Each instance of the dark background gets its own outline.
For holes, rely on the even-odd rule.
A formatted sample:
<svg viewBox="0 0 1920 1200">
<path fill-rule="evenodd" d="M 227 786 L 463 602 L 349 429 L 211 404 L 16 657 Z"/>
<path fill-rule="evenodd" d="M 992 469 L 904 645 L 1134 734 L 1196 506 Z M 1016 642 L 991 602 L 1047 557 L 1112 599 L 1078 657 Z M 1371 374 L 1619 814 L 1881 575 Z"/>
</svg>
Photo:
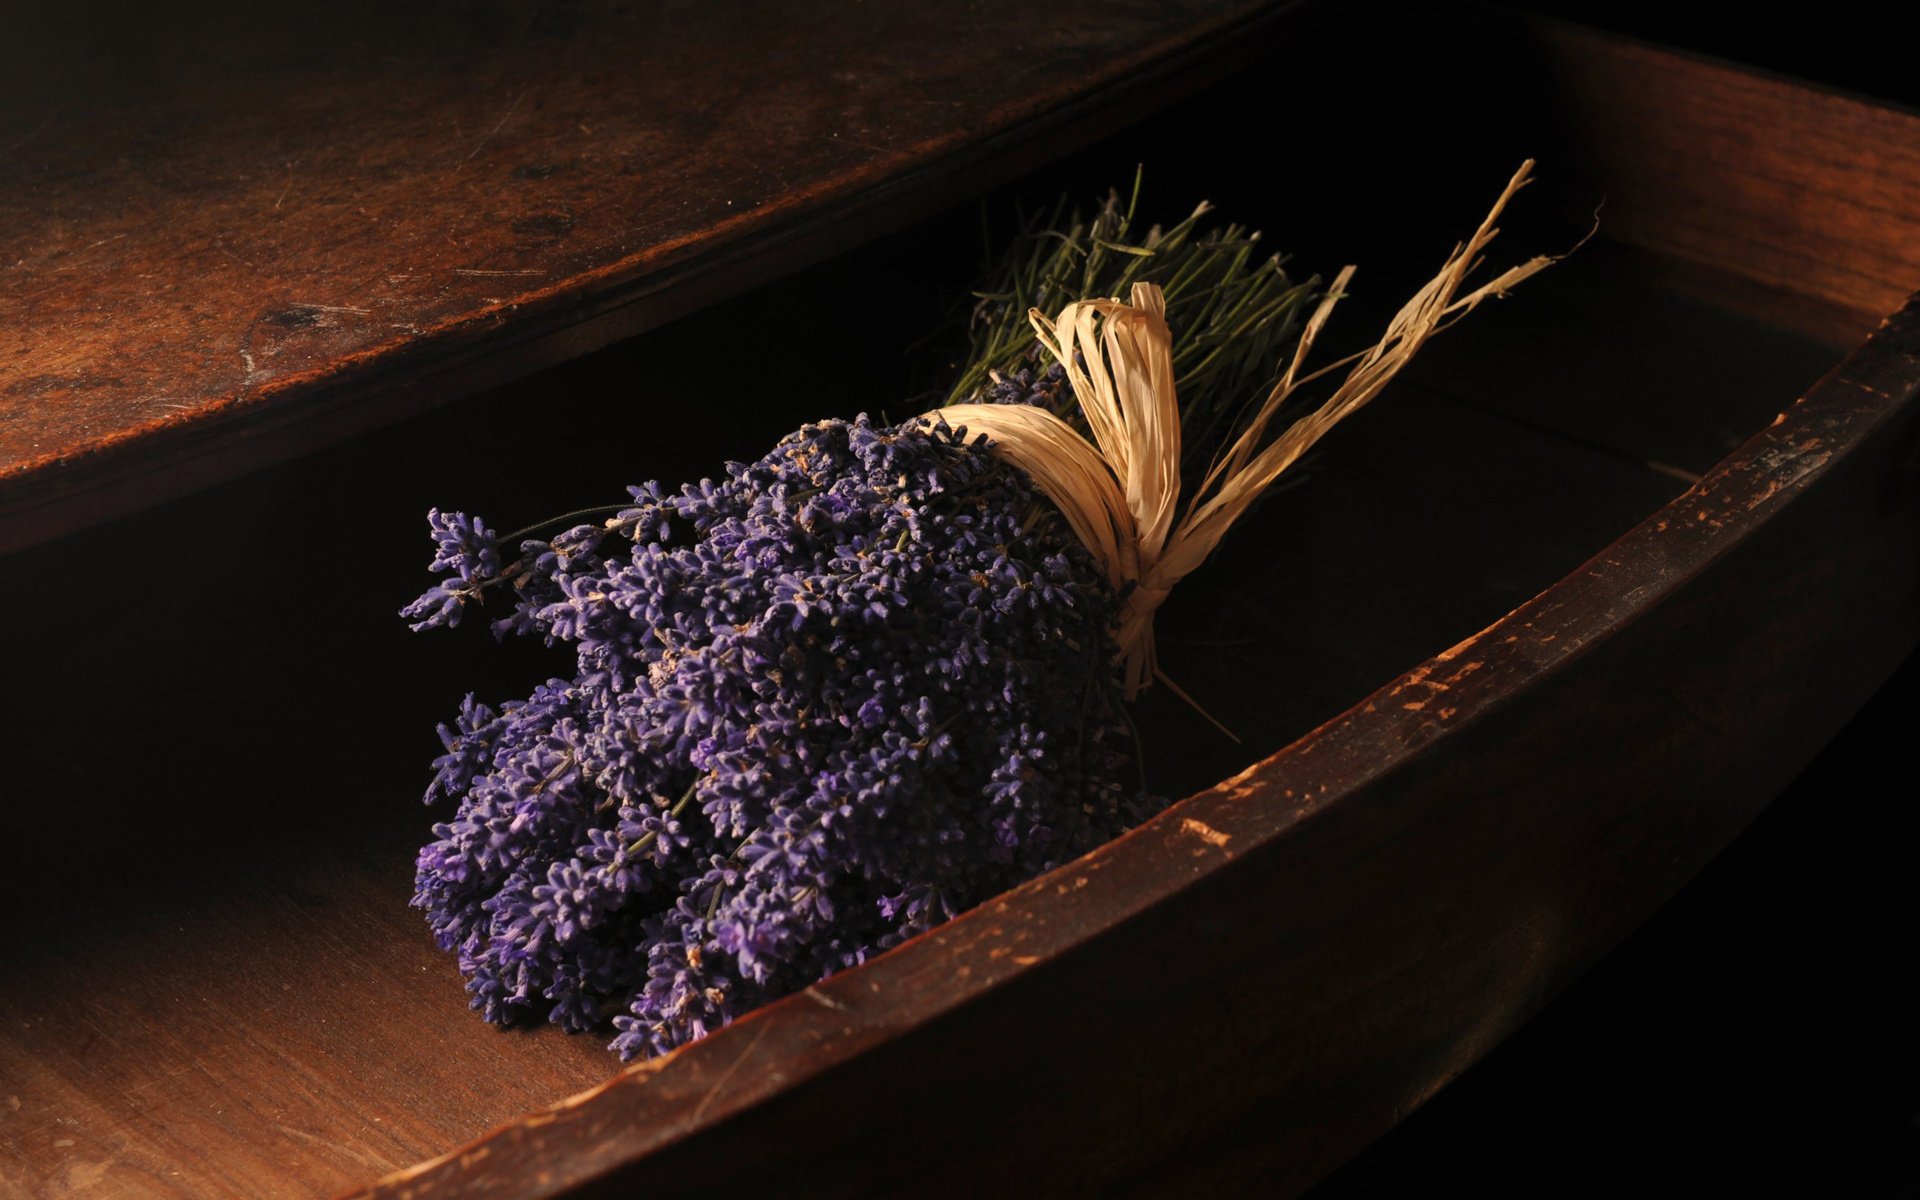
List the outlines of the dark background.
<svg viewBox="0 0 1920 1200">
<path fill-rule="evenodd" d="M 1920 698 L 1920 658 L 1909 658 L 1853 722 L 1756 823 L 1643 928 L 1507 1042 L 1311 1194 L 1312 1200 L 1399 1196 L 1452 1186 L 1491 1196 L 1739 1194 L 1862 1197 L 1920 1197 L 1920 988 L 1910 972 L 1920 941 L 1920 897 L 1908 834 L 1916 791 L 1909 754 Z M 1564 2 L 1519 6 L 1914 107 L 1920 105 L 1920 59 L 1889 22 L 1902 7 L 1846 3 L 1789 6 L 1669 5 L 1657 11 L 1619 4 Z"/>
</svg>

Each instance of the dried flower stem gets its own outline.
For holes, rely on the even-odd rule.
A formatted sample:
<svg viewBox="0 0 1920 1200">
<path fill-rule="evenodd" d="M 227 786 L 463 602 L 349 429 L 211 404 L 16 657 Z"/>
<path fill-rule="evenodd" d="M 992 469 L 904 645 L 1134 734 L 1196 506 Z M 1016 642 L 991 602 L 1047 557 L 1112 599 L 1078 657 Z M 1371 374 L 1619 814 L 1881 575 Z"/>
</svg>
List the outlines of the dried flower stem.
<svg viewBox="0 0 1920 1200">
<path fill-rule="evenodd" d="M 1371 348 L 1304 375 L 1304 362 L 1355 272 L 1346 266 L 1313 311 L 1278 382 L 1205 474 L 1176 524 L 1180 496 L 1181 422 L 1174 384 L 1174 355 L 1162 289 L 1154 283 L 1134 282 L 1129 300 L 1095 299 L 1070 304 L 1051 320 L 1036 309 L 1028 314 L 1041 343 L 1065 369 L 1092 436 L 1091 443 L 1053 412 L 1032 406 L 959 404 L 930 415 L 990 436 L 1005 459 L 1024 469 L 1061 509 L 1072 528 L 1127 597 L 1116 631 L 1129 699 L 1157 676 L 1151 619 L 1176 582 L 1202 563 L 1237 519 L 1331 427 L 1373 399 L 1430 338 L 1489 297 L 1497 297 L 1557 259 L 1540 255 L 1467 292 L 1462 290 L 1497 231 L 1494 222 L 1531 175 L 1532 159 L 1521 165 L 1476 231 L 1404 305 Z M 1337 389 L 1316 408 L 1268 442 L 1268 425 L 1298 389 L 1341 368 L 1348 369 Z"/>
</svg>

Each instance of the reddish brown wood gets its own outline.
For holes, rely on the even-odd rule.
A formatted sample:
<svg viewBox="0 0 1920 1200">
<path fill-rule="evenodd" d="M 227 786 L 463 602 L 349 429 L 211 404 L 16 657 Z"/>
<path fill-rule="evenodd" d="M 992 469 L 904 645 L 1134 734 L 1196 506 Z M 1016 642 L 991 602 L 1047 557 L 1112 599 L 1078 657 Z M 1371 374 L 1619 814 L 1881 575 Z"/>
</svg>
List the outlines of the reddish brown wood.
<svg viewBox="0 0 1920 1200">
<path fill-rule="evenodd" d="M 1920 188 L 1920 115 L 1830 91 L 1622 38 L 1594 37 L 1570 25 L 1540 21 L 1531 27 L 1539 66 L 1553 82 L 1555 109 L 1584 149 L 1582 167 L 1601 187 L 1607 236 L 1685 262 L 1728 272 L 1766 289 L 1753 303 L 1797 307 L 1820 333 L 1857 335 L 1906 298 L 1920 274 L 1920 211 L 1911 200 Z"/>
<path fill-rule="evenodd" d="M 177 833 L 132 821 L 146 854 L 93 860 L 86 871 L 112 873 L 116 882 L 75 889 L 69 881 L 83 868 L 68 860 L 46 879 L 34 868 L 16 869 L 65 901 L 56 911 L 29 904 L 37 937 L 9 939 L 7 977 L 0 984 L 0 1196 L 247 1197 L 314 1195 L 371 1177 L 605 1078 L 610 1066 L 604 1046 L 549 1030 L 472 1042 L 456 1054 L 432 1051 L 471 1034 L 474 1016 L 405 898 L 411 836 L 365 835 L 351 850 L 302 847 L 302 830 L 237 810 L 225 816 L 241 831 L 217 857 L 180 844 Z M 110 820 L 112 781 L 93 775 L 87 797 L 95 820 Z M 163 764 L 150 769 L 165 796 L 183 792 L 174 768 Z M 325 805 L 325 799 L 276 788 L 275 803 Z M 202 832 L 208 844 L 227 842 L 230 835 Z M 72 837 L 47 839 L 57 854 Z"/>
<path fill-rule="evenodd" d="M 16 922 L 0 946 L 0 1181 L 53 1194 L 67 1177 L 98 1177 L 103 1195 L 321 1195 L 427 1158 L 616 1073 L 603 1039 L 491 1028 L 467 1010 L 456 971 L 407 904 L 410 860 L 434 815 L 415 800 L 437 721 L 460 690 L 511 695 L 486 670 L 502 653 L 485 638 L 409 638 L 382 599 L 420 574 L 418 506 L 456 492 L 453 470 L 423 486 L 388 464 L 430 461 L 432 423 L 326 453 L 115 526 L 92 530 L 0 563 L 0 590 L 29 614 L 57 601 L 67 627 L 92 631 L 80 646 L 32 633 L 0 633 L 0 660 L 39 685 L 32 710 L 14 713 L 6 747 L 28 758 L 0 797 L 0 843 L 44 849 L 0 878 L 0 905 Z M 1401 390 L 1369 425 L 1353 426 L 1323 478 L 1247 529 L 1229 576 L 1216 572 L 1181 623 L 1190 635 L 1231 634 L 1245 605 L 1281 606 L 1287 625 L 1316 635 L 1237 648 L 1233 662 L 1289 675 L 1285 701 L 1244 711 L 1209 651 L 1170 639 L 1165 655 L 1187 684 L 1228 701 L 1250 746 L 1278 747 L 1409 662 L 1473 629 L 1556 577 L 1677 489 L 1672 482 L 1436 398 Z M 482 425 L 461 443 L 482 464 L 527 454 L 585 420 L 609 429 L 578 374 L 543 385 L 562 433 L 512 427 L 515 396 L 475 400 Z M 710 361 L 744 302 L 646 339 L 690 354 L 693 363 L 650 373 L 641 400 L 691 408 L 716 384 Z M 1174 706 L 1151 711 L 1157 773 L 1175 766 L 1165 746 L 1200 745 L 1172 775 L 1187 790 L 1243 766 L 1249 756 Z M 1448 510 L 1401 521 L 1384 537 L 1364 511 L 1370 499 L 1409 509 L 1450 480 L 1433 447 L 1476 476 Z M 65 583 L 111 560 L 118 575 L 169 581 L 129 613 L 119 593 L 73 595 Z M 702 469 L 725 452 L 697 413 L 668 428 L 674 472 Z M 1385 622 L 1367 598 L 1413 563 L 1441 594 Z M 1422 557 L 1465 513 L 1481 534 L 1477 554 Z M 1548 479 L 1578 481 L 1560 505 L 1518 506 Z M 798 415 L 742 416 L 749 438 L 771 438 Z M 603 391 L 655 357 L 644 345 L 600 378 Z M 332 584 L 301 573 L 313 561 L 356 565 Z M 189 579 L 168 574 L 190 536 L 197 568 Z M 1367 529 L 1372 544 L 1334 559 L 1323 546 L 1354 542 Z M 622 441 L 648 424 L 639 413 L 608 432 Z M 325 490 L 343 476 L 361 481 L 352 499 Z M 1263 539 L 1290 531 L 1284 553 L 1261 553 Z M 793 338 L 801 345 L 831 321 L 818 316 Z"/>
<path fill-rule="evenodd" d="M 397 1200 L 454 1195 L 801 1194 L 1191 1192 L 1243 1185 L 1252 1171 L 1273 1194 L 1302 1188 L 1462 1071 L 1669 895 L 1722 846 L 1803 763 L 1920 632 L 1920 483 L 1911 466 L 1920 438 L 1920 303 L 1912 305 L 1710 477 L 1545 594 L 1394 682 L 1324 728 L 1113 843 L 864 966 L 755 1014 L 709 1039 L 362 1193 Z M 1194 1177 L 1195 1137 L 1218 1136 L 1241 1156 Z M 1153 1173 L 1179 1149 L 1179 1175 Z"/>
<path fill-rule="evenodd" d="M 860 970 L 755 1016 L 662 1066 L 651 1066 L 448 1158 L 389 1179 L 370 1196 L 621 1194 L 632 1188 L 711 1196 L 772 1189 L 849 1193 L 1133 1190 L 1209 1194 L 1256 1178 L 1280 1193 L 1304 1186 L 1464 1069 L 1688 879 L 1799 768 L 1920 633 L 1920 491 L 1912 467 L 1920 402 L 1920 309 L 1907 308 L 1784 416 L 1670 506 L 1560 584 L 1276 755 L 1118 842 Z M 1555 26 L 1537 34 L 1557 55 L 1547 81 L 1584 117 L 1614 101 L 1639 116 L 1621 127 L 1570 122 L 1577 140 L 1557 149 L 1605 185 L 1629 242 L 1665 254 L 1696 296 L 1726 298 L 1730 278 L 1795 298 L 1734 304 L 1826 336 L 1920 280 L 1906 206 L 1859 202 L 1888 163 L 1897 176 L 1920 143 L 1911 117 Z M 1788 201 L 1765 172 L 1798 153 L 1814 119 L 1831 119 L 1819 164 Z M 1639 127 L 1666 121 L 1691 152 L 1649 133 L 1647 162 L 1631 157 Z M 1210 1143 L 1232 1152 L 1195 1176 Z M 1779 149 L 1754 139 L 1777 123 L 1786 131 Z M 1717 235 L 1680 246 L 1688 231 L 1710 226 Z M 928 1122 L 923 1114 L 956 1110 L 967 1120 Z"/>
<path fill-rule="evenodd" d="M 835 315 L 808 298 L 874 290 L 896 275 L 903 248 L 945 239 L 938 229 L 885 245 L 468 406 L 461 422 L 421 421 L 0 561 L 0 591 L 18 617 L 0 629 L 0 660 L 34 689 L 0 736 L 17 765 L 0 797 L 0 845 L 34 848 L 0 877 L 0 958 L 0 1178 L 16 1189 L 57 1194 L 68 1178 L 97 1178 L 102 1195 L 319 1195 L 421 1161 L 615 1073 L 600 1039 L 495 1029 L 467 1011 L 456 971 L 407 904 L 411 857 L 435 815 L 415 800 L 439 721 L 461 691 L 512 696 L 528 681 L 480 629 L 415 639 L 392 615 L 421 577 L 420 510 L 456 500 L 506 520 L 590 502 L 638 476 L 685 479 L 855 397 L 885 393 L 893 364 L 863 347 L 843 347 L 820 389 L 711 421 L 711 397 L 751 395 L 773 367 L 725 358 L 738 323 L 790 310 L 773 363 L 833 332 Z M 1634 463 L 1415 389 L 1398 388 L 1328 445 L 1311 484 L 1279 495 L 1238 533 L 1229 557 L 1173 598 L 1162 643 L 1169 668 L 1248 739 L 1236 747 L 1164 695 L 1139 715 L 1159 790 L 1177 795 L 1239 771 L 1561 577 L 1683 486 Z M 1690 343 L 1767 359 L 1776 333 L 1695 319 Z M 1645 285 L 1593 272 L 1593 259 L 1538 283 L 1570 288 L 1584 271 L 1616 289 L 1607 312 L 1655 301 Z M 1704 410 L 1724 404 L 1714 356 L 1673 361 Z M 1636 368 L 1598 337 L 1577 365 L 1632 381 Z M 1510 304 L 1480 315 L 1513 334 L 1526 309 Z M 1285 679 L 1285 688 L 1249 697 L 1246 679 Z M 529 401 L 543 405 L 539 424 L 513 421 Z M 949 1107 L 928 1119 L 965 1123 L 969 1114 Z M 1199 1138 L 1204 1109 L 1181 1127 Z M 503 489 L 481 505 L 475 487 Z"/>
<path fill-rule="evenodd" d="M 1272 574 L 1300 601 L 1244 611 L 1280 614 L 1272 641 L 1222 652 L 1199 688 L 1238 686 L 1254 746 L 1291 745 L 1240 774 L 1251 749 L 1202 779 L 1233 775 L 1132 836 L 889 956 L 550 1112 L 537 1107 L 612 1070 L 594 1041 L 496 1032 L 466 1013 L 453 973 L 405 906 L 407 856 L 427 818 L 408 799 L 430 738 L 396 747 L 393 685 L 372 702 L 357 689 L 403 664 L 389 610 L 406 597 L 376 542 L 419 476 L 456 479 L 427 431 L 395 451 L 305 460 L 220 493 L 12 557 L 0 573 L 14 616 L 1 652 L 33 699 L 10 714 L 4 844 L 31 847 L 0 880 L 10 923 L 0 956 L 0 1190 L 148 1195 L 313 1194 L 400 1168 L 505 1120 L 494 1136 L 372 1188 L 372 1195 L 738 1193 L 927 1194 L 1282 1191 L 1303 1183 L 1410 1109 L 1506 1032 L 1702 863 L 1823 738 L 1920 627 L 1913 554 L 1920 510 L 1912 468 L 1920 322 L 1910 311 L 1703 484 L 1580 569 L 1573 564 L 1685 486 L 1599 445 L 1596 431 L 1525 422 L 1500 360 L 1487 356 L 1459 402 L 1404 390 L 1349 428 L 1313 489 L 1327 507 L 1296 509 L 1233 584 Z M 636 474 L 709 470 L 725 433 L 778 434 L 793 394 L 716 423 L 704 402 L 767 379 L 698 318 L 664 332 L 606 378 L 631 405 L 562 401 L 578 375 L 474 403 L 489 434 L 460 444 L 493 463 L 544 446 L 554 461 L 578 462 L 560 434 L 511 424 L 532 403 L 632 443 Z M 1766 398 L 1726 404 L 1724 362 L 1782 334 L 1715 323 L 1670 365 L 1701 409 L 1750 415 Z M 1620 395 L 1644 400 L 1611 323 L 1598 322 L 1585 352 L 1614 366 Z M 1611 303 L 1658 301 L 1663 284 L 1630 257 Z M 1832 165 L 1836 195 L 1884 153 L 1862 142 Z M 1351 195 L 1397 195 L 1391 164 L 1366 160 Z M 1451 649 L 1304 738 L 1383 678 L 1457 640 Z M 648 440 L 652 420 L 679 421 L 663 445 Z M 879 375 L 834 380 L 866 398 Z M 1387 236 L 1357 220 L 1328 236 Z"/>
<path fill-rule="evenodd" d="M 1220 0 L 1034 7 L 997 0 L 975 5 L 690 6 L 668 11 L 587 3 L 506 16 L 478 6 L 419 15 L 363 4 L 325 19 L 263 19 L 243 8 L 181 27 L 113 10 L 94 17 L 133 23 L 120 34 L 44 14 L 8 47 L 0 99 L 0 264 L 0 550 L 18 547 L 325 443 L 645 329 L 975 192 L 1231 68 L 1297 4 Z"/>
</svg>

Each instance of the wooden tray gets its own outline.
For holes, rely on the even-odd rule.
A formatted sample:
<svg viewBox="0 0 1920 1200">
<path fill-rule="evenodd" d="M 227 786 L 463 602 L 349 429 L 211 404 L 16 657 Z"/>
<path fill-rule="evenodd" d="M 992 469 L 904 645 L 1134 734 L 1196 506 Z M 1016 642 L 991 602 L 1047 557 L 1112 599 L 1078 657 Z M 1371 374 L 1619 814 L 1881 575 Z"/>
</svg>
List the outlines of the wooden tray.
<svg viewBox="0 0 1920 1200">
<path fill-rule="evenodd" d="M 1522 154 L 1539 156 L 1544 181 L 1502 241 L 1513 255 L 1570 245 L 1604 199 L 1601 236 L 1524 291 L 1451 333 L 1178 595 L 1164 620 L 1168 669 L 1246 738 L 1235 748 L 1161 696 L 1142 715 L 1155 782 L 1190 797 L 1122 840 L 663 1061 L 621 1071 L 594 1039 L 483 1026 L 405 899 L 429 815 L 411 804 L 441 718 L 465 688 L 510 695 L 549 660 L 479 638 L 408 639 L 392 614 L 420 580 L 420 512 L 434 503 L 527 519 L 600 500 L 624 481 L 705 473 L 813 416 L 897 404 L 916 376 L 874 348 L 911 342 L 966 285 L 981 210 L 943 210 L 870 246 L 516 385 L 0 560 L 9 605 L 12 777 L 0 811 L 9 928 L 0 983 L 0 1191 L 31 1195 L 448 1195 L 1286 1193 L 1307 1185 L 1440 1088 L 1645 917 L 1739 830 L 1912 645 L 1920 628 L 1919 312 L 1901 301 L 1920 280 L 1920 118 L 1560 25 L 1406 15 L 1360 79 L 1329 59 L 1358 40 L 1337 18 L 1281 39 L 1226 81 L 1018 182 L 1028 197 L 1124 179 L 1139 158 L 1176 209 L 1198 181 L 1233 217 L 1260 224 L 1308 270 L 1361 261 L 1353 324 L 1433 267 Z M 1422 54 L 1457 64 L 1445 131 L 1401 132 L 1432 104 Z M 1333 94 L 1342 115 L 1266 132 L 1247 112 L 1320 113 L 1299 98 Z M 71 522 L 148 502 L 139 487 Z M 738 353 L 741 328 L 766 334 L 760 354 Z M 1273 175 L 1276 145 L 1299 177 Z"/>
</svg>

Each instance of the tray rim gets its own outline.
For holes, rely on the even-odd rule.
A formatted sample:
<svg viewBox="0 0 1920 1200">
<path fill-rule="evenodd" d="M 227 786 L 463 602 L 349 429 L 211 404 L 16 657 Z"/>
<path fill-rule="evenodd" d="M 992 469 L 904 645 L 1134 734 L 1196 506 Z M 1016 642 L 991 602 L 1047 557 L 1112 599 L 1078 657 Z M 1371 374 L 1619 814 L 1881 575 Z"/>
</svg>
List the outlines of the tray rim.
<svg viewBox="0 0 1920 1200">
<path fill-rule="evenodd" d="M 347 1194 L 399 1198 L 450 1194 L 504 1167 L 523 1183 L 516 1195 L 547 1196 L 634 1177 L 650 1158 L 780 1098 L 858 1058 L 1002 991 L 1198 887 L 1242 857 L 1292 839 L 1415 767 L 1443 737 L 1476 728 L 1631 633 L 1810 497 L 1864 447 L 1884 448 L 1920 411 L 1920 294 L 1915 294 L 1768 427 L 1754 434 L 1693 487 L 1630 529 L 1586 563 L 1475 635 L 1408 670 L 1354 706 L 1244 771 L 1180 801 L 1134 831 L 866 963 L 754 1012 L 704 1040 L 660 1059 L 627 1067 L 602 1084 Z M 1489 1040 L 1427 1082 L 1430 1094 L 1495 1043 Z M 1763 798 L 1743 801 L 1721 842 L 1756 815 Z M 937 994 L 902 982 L 933 974 L 949 981 Z M 882 991 L 894 998 L 879 1013 L 864 1008 L 865 998 Z M 1911 647 L 1920 630 L 1907 626 L 1884 636 Z M 746 1066 L 780 1061 L 778 1081 Z M 1593 42 L 1619 45 L 1631 40 L 1595 33 Z M 1507 1015 L 1515 1024 L 1545 1000 Z M 1834 706 L 1849 712 L 1866 691 Z M 768 1045 L 789 1055 L 760 1058 Z"/>
</svg>

